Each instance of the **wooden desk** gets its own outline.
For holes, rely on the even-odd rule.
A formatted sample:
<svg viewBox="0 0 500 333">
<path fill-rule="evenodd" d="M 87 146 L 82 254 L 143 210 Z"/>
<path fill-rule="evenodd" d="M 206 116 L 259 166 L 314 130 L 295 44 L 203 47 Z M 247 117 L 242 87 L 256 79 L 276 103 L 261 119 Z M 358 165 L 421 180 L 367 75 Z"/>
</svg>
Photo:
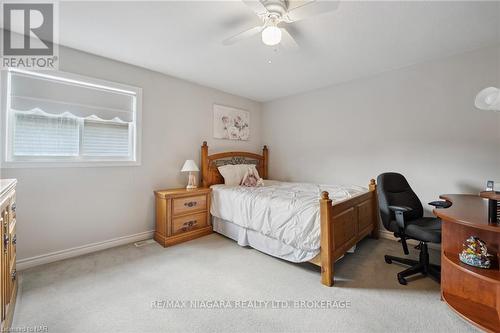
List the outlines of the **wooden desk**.
<svg viewBox="0 0 500 333">
<path fill-rule="evenodd" d="M 435 209 L 434 214 L 442 219 L 441 270 L 441 292 L 442 298 L 451 308 L 465 319 L 484 330 L 491 332 L 500 332 L 500 272 L 498 264 L 500 245 L 500 226 L 488 223 L 488 200 L 474 195 L 442 195 L 441 198 L 450 201 L 453 205 L 447 209 Z M 476 268 L 460 262 L 458 255 L 465 240 L 471 236 L 477 236 L 486 242 L 490 253 L 496 256 L 493 260 L 493 266 L 489 269 Z"/>
</svg>

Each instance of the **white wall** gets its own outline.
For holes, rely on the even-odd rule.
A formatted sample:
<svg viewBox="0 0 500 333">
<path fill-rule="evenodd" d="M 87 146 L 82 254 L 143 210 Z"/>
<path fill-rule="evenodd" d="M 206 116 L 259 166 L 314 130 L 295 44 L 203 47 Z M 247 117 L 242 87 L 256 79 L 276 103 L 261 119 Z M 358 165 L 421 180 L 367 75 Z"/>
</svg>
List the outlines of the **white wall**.
<svg viewBox="0 0 500 333">
<path fill-rule="evenodd" d="M 500 48 L 487 48 L 461 55 L 417 65 L 279 100 L 264 104 L 262 113 L 263 141 L 270 149 L 270 176 L 274 179 L 340 184 L 345 183 L 367 185 L 369 180 L 386 171 L 396 171 L 404 174 L 424 204 L 437 198 L 441 193 L 476 193 L 485 186 L 487 179 L 500 180 L 499 150 L 500 146 L 499 113 L 474 110 L 474 97 L 480 90 L 488 86 L 499 86 L 500 68 Z"/>
<path fill-rule="evenodd" d="M 154 226 L 154 189 L 184 185 L 187 179 L 179 171 L 185 159 L 193 158 L 199 162 L 201 141 L 207 140 L 213 151 L 244 150 L 259 152 L 264 142 L 270 146 L 270 176 L 275 179 L 329 183 L 352 183 L 366 185 L 370 179 L 385 171 L 398 171 L 404 173 L 424 203 L 434 199 L 442 192 L 475 192 L 483 187 L 487 179 L 500 180 L 500 113 L 475 111 L 473 104 L 475 94 L 485 86 L 500 85 L 500 48 L 490 48 L 393 71 L 264 104 L 262 112 L 259 103 L 133 66 L 66 48 L 60 48 L 60 70 L 136 86 L 143 87 L 143 116 L 142 165 L 137 167 L 1 169 L 1 178 L 18 178 L 18 260 L 152 230 Z M 251 111 L 252 138 L 247 142 L 212 140 L 212 103 L 232 105 Z"/>
<path fill-rule="evenodd" d="M 200 148 L 203 140 L 207 140 L 211 151 L 234 149 L 259 152 L 261 148 L 260 117 L 260 104 L 256 102 L 137 67 L 66 48 L 60 48 L 60 70 L 136 86 L 143 88 L 143 103 L 142 166 L 135 167 L 1 169 L 1 178 L 18 178 L 18 259 L 22 259 L 124 236 L 132 235 L 154 229 L 154 189 L 185 186 L 188 178 L 179 172 L 185 159 L 195 159 L 199 164 Z M 212 103 L 219 103 L 245 109 L 251 111 L 251 139 L 247 142 L 228 141 L 212 139 Z"/>
</svg>

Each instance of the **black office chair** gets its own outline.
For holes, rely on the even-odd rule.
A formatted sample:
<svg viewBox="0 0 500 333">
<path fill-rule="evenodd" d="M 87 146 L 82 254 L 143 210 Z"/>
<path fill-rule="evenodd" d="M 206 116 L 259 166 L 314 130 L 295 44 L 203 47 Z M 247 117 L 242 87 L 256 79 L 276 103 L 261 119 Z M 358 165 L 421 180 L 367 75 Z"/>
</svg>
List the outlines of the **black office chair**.
<svg viewBox="0 0 500 333">
<path fill-rule="evenodd" d="M 420 273 L 426 276 L 428 275 L 440 283 L 440 266 L 429 263 L 428 242 L 435 243 L 441 243 L 441 222 L 438 218 L 428 217 L 423 217 L 423 208 L 419 199 L 412 189 L 403 175 L 396 173 L 383 173 L 377 177 L 377 190 L 380 213 L 383 224 L 386 229 L 394 233 L 394 236 L 400 238 L 405 255 L 409 255 L 408 246 L 406 240 L 411 239 L 421 242 L 416 248 L 420 249 L 419 261 L 408 259 L 385 255 L 385 260 L 389 265 L 394 261 L 402 264 L 409 265 L 409 268 L 397 274 L 398 280 L 400 284 L 407 285 L 406 277 Z M 442 201 L 428 203 L 438 207 L 446 208 L 450 204 Z"/>
</svg>

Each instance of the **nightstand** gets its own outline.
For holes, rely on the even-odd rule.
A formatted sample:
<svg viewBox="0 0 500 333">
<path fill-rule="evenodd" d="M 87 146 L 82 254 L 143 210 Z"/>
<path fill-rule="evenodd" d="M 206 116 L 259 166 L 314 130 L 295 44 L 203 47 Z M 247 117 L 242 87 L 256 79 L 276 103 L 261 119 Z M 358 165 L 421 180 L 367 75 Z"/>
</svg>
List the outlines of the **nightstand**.
<svg viewBox="0 0 500 333">
<path fill-rule="evenodd" d="M 212 233 L 212 227 L 210 221 L 210 197 L 211 189 L 207 188 L 183 189 L 171 189 L 155 191 L 156 209 L 156 228 L 154 238 L 159 244 L 165 247 L 197 238 Z"/>
</svg>

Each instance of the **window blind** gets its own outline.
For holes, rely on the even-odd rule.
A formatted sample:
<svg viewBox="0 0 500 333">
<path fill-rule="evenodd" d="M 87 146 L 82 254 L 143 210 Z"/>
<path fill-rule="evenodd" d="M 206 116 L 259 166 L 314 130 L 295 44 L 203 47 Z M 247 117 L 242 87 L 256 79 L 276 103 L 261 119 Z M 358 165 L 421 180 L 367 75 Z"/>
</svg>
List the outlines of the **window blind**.
<svg viewBox="0 0 500 333">
<path fill-rule="evenodd" d="M 8 136 L 11 158 L 22 157 L 23 161 L 43 157 L 45 162 L 49 157 L 65 158 L 76 161 L 106 161 L 110 160 L 133 161 L 135 157 L 137 91 L 124 89 L 111 83 L 107 84 L 100 81 L 76 79 L 55 73 L 46 74 L 15 69 L 9 71 L 8 95 L 9 99 L 7 111 L 10 125 Z"/>
<path fill-rule="evenodd" d="M 85 121 L 83 126 L 82 155 L 91 156 L 101 156 L 124 157 L 129 156 L 130 145 L 129 144 L 129 127 L 128 123 L 119 124 L 113 123 L 89 121 Z"/>
<path fill-rule="evenodd" d="M 42 75 L 30 72 L 10 71 L 10 85 L 11 109 L 27 112 L 37 109 L 47 113 L 56 115 L 68 112 L 77 117 L 85 118 L 93 115 L 105 120 L 119 119 L 126 122 L 133 122 L 134 102 L 134 93 L 114 89 L 110 87 L 72 80 L 67 80 L 51 75 Z"/>
<path fill-rule="evenodd" d="M 15 113 L 15 133 L 13 143 L 14 156 L 78 156 L 79 150 L 79 126 L 78 119 L 74 117 L 62 116 L 48 116 L 32 114 Z"/>
</svg>

